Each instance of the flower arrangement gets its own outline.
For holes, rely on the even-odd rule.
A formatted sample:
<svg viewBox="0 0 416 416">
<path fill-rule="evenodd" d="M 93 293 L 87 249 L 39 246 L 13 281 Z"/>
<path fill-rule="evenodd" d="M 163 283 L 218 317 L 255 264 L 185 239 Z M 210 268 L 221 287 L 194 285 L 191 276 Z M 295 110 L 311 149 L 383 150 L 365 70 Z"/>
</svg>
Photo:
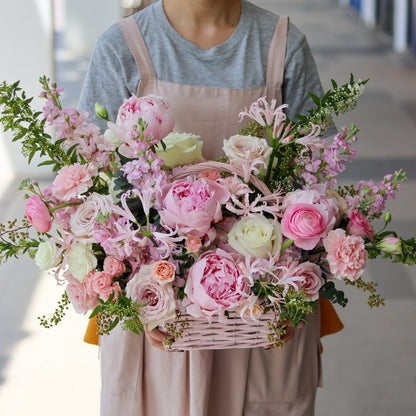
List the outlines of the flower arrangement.
<svg viewBox="0 0 416 416">
<path fill-rule="evenodd" d="M 42 270 L 49 270 L 66 291 L 51 318 L 40 317 L 42 325 L 48 327 L 59 322 L 69 302 L 77 312 L 96 316 L 100 335 L 108 333 L 117 325 L 139 334 L 145 325 L 150 329 L 160 326 L 178 340 L 189 322 L 187 317 L 225 324 L 235 315 L 244 323 L 267 320 L 267 342 L 281 347 L 285 326 L 279 322 L 289 322 L 296 328 L 317 307 L 319 295 L 345 307 L 347 299 L 335 285 L 339 280 L 369 292 L 368 305 L 377 306 L 385 302 L 376 291 L 376 284 L 361 279 L 368 260 L 380 256 L 409 265 L 416 263 L 416 240 L 403 240 L 393 231 L 386 231 L 392 215 L 384 210 L 387 199 L 394 198 L 406 176 L 401 170 L 385 177 L 380 183 L 361 181 L 354 186 L 336 188 L 338 175 L 354 157 L 358 128 L 353 125 L 343 129 L 331 139 L 324 135 L 335 114 L 353 109 L 366 81 L 355 82 L 353 76 L 343 87 L 336 85 L 321 98 L 311 95 L 316 106 L 296 121 L 289 120 L 284 113 L 287 104 L 278 106 L 262 97 L 240 113 L 240 120 L 249 119 L 238 134 L 224 140 L 224 157 L 218 161 L 204 161 L 202 139 L 193 133 L 173 133 L 174 119 L 165 98 L 150 96 L 128 98 L 120 107 L 116 122 L 111 122 L 104 107 L 96 105 L 97 114 L 108 121 L 108 129 L 101 135 L 98 127 L 87 122 L 87 112 L 62 107 L 59 100 L 62 90 L 44 77 L 40 79 L 43 89 L 41 95 L 46 101 L 42 114 L 31 109 L 31 99 L 27 99 L 18 84 L 0 86 L 1 124 L 12 132 L 14 141 L 21 140 L 23 152 L 30 162 L 36 153 L 45 159 L 40 165 L 50 165 L 56 176 L 51 185 L 43 189 L 34 180 L 24 180 L 19 188 L 27 192 L 26 218 L 0 226 L 0 261 L 28 253 Z M 52 138 L 45 130 L 47 123 L 56 127 L 56 137 Z M 385 226 L 377 232 L 373 222 L 383 216 Z"/>
</svg>

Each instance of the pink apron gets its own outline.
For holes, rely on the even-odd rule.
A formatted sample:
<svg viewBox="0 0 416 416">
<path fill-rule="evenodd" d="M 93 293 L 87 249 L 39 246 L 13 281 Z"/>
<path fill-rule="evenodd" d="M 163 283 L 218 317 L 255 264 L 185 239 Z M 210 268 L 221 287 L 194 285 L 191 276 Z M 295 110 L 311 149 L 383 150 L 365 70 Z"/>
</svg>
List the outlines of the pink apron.
<svg viewBox="0 0 416 416">
<path fill-rule="evenodd" d="M 316 390 L 320 379 L 319 326 L 320 319 L 319 311 L 308 319 L 311 325 L 298 330 L 295 336 L 282 350 L 274 349 L 266 350 L 262 348 L 208 351 L 176 352 L 164 352 L 150 346 L 145 337 L 116 328 L 111 335 L 100 337 L 102 376 L 101 416 L 250 416 L 313 416 Z M 236 89 L 205 87 L 178 84 L 161 81 L 156 79 L 152 63 L 140 32 L 133 18 L 124 19 L 120 24 L 124 36 L 136 60 L 141 80 L 138 87 L 137 96 L 152 94 L 167 98 L 175 114 L 175 131 L 199 134 L 204 141 L 203 155 L 208 159 L 215 159 L 222 155 L 222 140 L 236 133 L 242 127 L 238 120 L 238 112 L 261 96 L 277 99 L 280 104 L 286 44 L 287 17 L 280 17 L 269 51 L 266 87 L 251 89 Z"/>
</svg>

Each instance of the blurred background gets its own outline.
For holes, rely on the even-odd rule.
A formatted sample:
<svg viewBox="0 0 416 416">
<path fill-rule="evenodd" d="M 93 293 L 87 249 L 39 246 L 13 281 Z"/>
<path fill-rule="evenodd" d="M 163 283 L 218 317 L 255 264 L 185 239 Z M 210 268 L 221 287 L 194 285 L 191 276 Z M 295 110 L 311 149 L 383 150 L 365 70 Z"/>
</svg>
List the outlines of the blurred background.
<svg viewBox="0 0 416 416">
<path fill-rule="evenodd" d="M 356 110 L 336 120 L 339 127 L 353 122 L 360 127 L 357 157 L 342 176 L 341 183 L 355 183 L 361 179 L 380 181 L 385 174 L 402 168 L 407 172 L 408 181 L 390 206 L 393 218 L 391 226 L 405 239 L 416 235 L 416 0 L 254 0 L 253 3 L 282 15 L 286 14 L 307 36 L 318 66 L 324 88 L 330 88 L 332 78 L 342 85 L 352 72 L 356 79 L 370 79 Z M 57 327 L 49 330 L 41 328 L 36 317 L 52 313 L 63 290 L 49 277 L 41 273 L 29 258 L 13 260 L 0 267 L 0 415 L 99 415 L 99 348 L 82 342 L 87 319 L 71 310 Z M 370 262 L 365 278 L 379 283 L 379 292 L 386 297 L 386 306 L 371 311 L 365 303 L 365 294 L 346 288 L 350 301 L 346 309 L 337 309 L 346 327 L 343 331 L 323 339 L 323 370 L 324 388 L 318 390 L 316 416 L 385 416 L 389 415 L 412 416 L 416 413 L 416 325 L 416 267 L 408 268 L 381 260 Z M 152 0 L 22 0 L 15 2 L 0 0 L 0 81 L 14 82 L 18 80 L 29 96 L 37 96 L 40 91 L 39 76 L 46 74 L 64 88 L 63 105 L 76 106 L 92 49 L 99 34 L 116 21 L 150 4 Z M 24 216 L 23 196 L 16 190 L 21 179 L 30 176 L 46 183 L 52 179 L 49 170 L 36 168 L 36 160 L 28 167 L 18 145 L 11 143 L 9 136 L 0 130 L 0 222 Z M 33 105 L 41 107 L 36 97 Z"/>
</svg>

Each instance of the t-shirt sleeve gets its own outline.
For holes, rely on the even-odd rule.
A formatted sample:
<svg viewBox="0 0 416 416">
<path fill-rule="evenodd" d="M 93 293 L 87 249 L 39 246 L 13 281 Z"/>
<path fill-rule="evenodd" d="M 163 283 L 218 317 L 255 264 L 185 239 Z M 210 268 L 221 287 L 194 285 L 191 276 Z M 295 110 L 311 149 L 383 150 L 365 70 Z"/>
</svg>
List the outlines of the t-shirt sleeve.
<svg viewBox="0 0 416 416">
<path fill-rule="evenodd" d="M 99 126 L 103 133 L 106 128 L 106 121 L 103 120 L 96 116 L 94 108 L 97 102 L 107 108 L 110 121 L 115 121 L 117 114 L 119 108 L 125 99 L 136 93 L 139 77 L 137 67 L 120 30 L 116 24 L 100 36 L 97 41 L 91 57 L 81 93 L 78 108 L 89 112 L 89 116 L 88 121 Z"/>
</svg>

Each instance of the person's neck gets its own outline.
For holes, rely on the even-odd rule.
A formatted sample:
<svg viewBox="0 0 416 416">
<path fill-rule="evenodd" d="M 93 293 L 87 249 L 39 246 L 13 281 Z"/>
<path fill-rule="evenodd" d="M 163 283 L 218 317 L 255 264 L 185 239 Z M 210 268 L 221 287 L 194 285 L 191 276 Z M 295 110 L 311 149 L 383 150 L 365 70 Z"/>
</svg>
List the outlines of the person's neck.
<svg viewBox="0 0 416 416">
<path fill-rule="evenodd" d="M 241 0 L 163 0 L 163 5 L 167 18 L 175 30 L 186 39 L 203 49 L 209 49 L 226 41 L 232 34 L 240 21 L 241 11 Z"/>
</svg>

